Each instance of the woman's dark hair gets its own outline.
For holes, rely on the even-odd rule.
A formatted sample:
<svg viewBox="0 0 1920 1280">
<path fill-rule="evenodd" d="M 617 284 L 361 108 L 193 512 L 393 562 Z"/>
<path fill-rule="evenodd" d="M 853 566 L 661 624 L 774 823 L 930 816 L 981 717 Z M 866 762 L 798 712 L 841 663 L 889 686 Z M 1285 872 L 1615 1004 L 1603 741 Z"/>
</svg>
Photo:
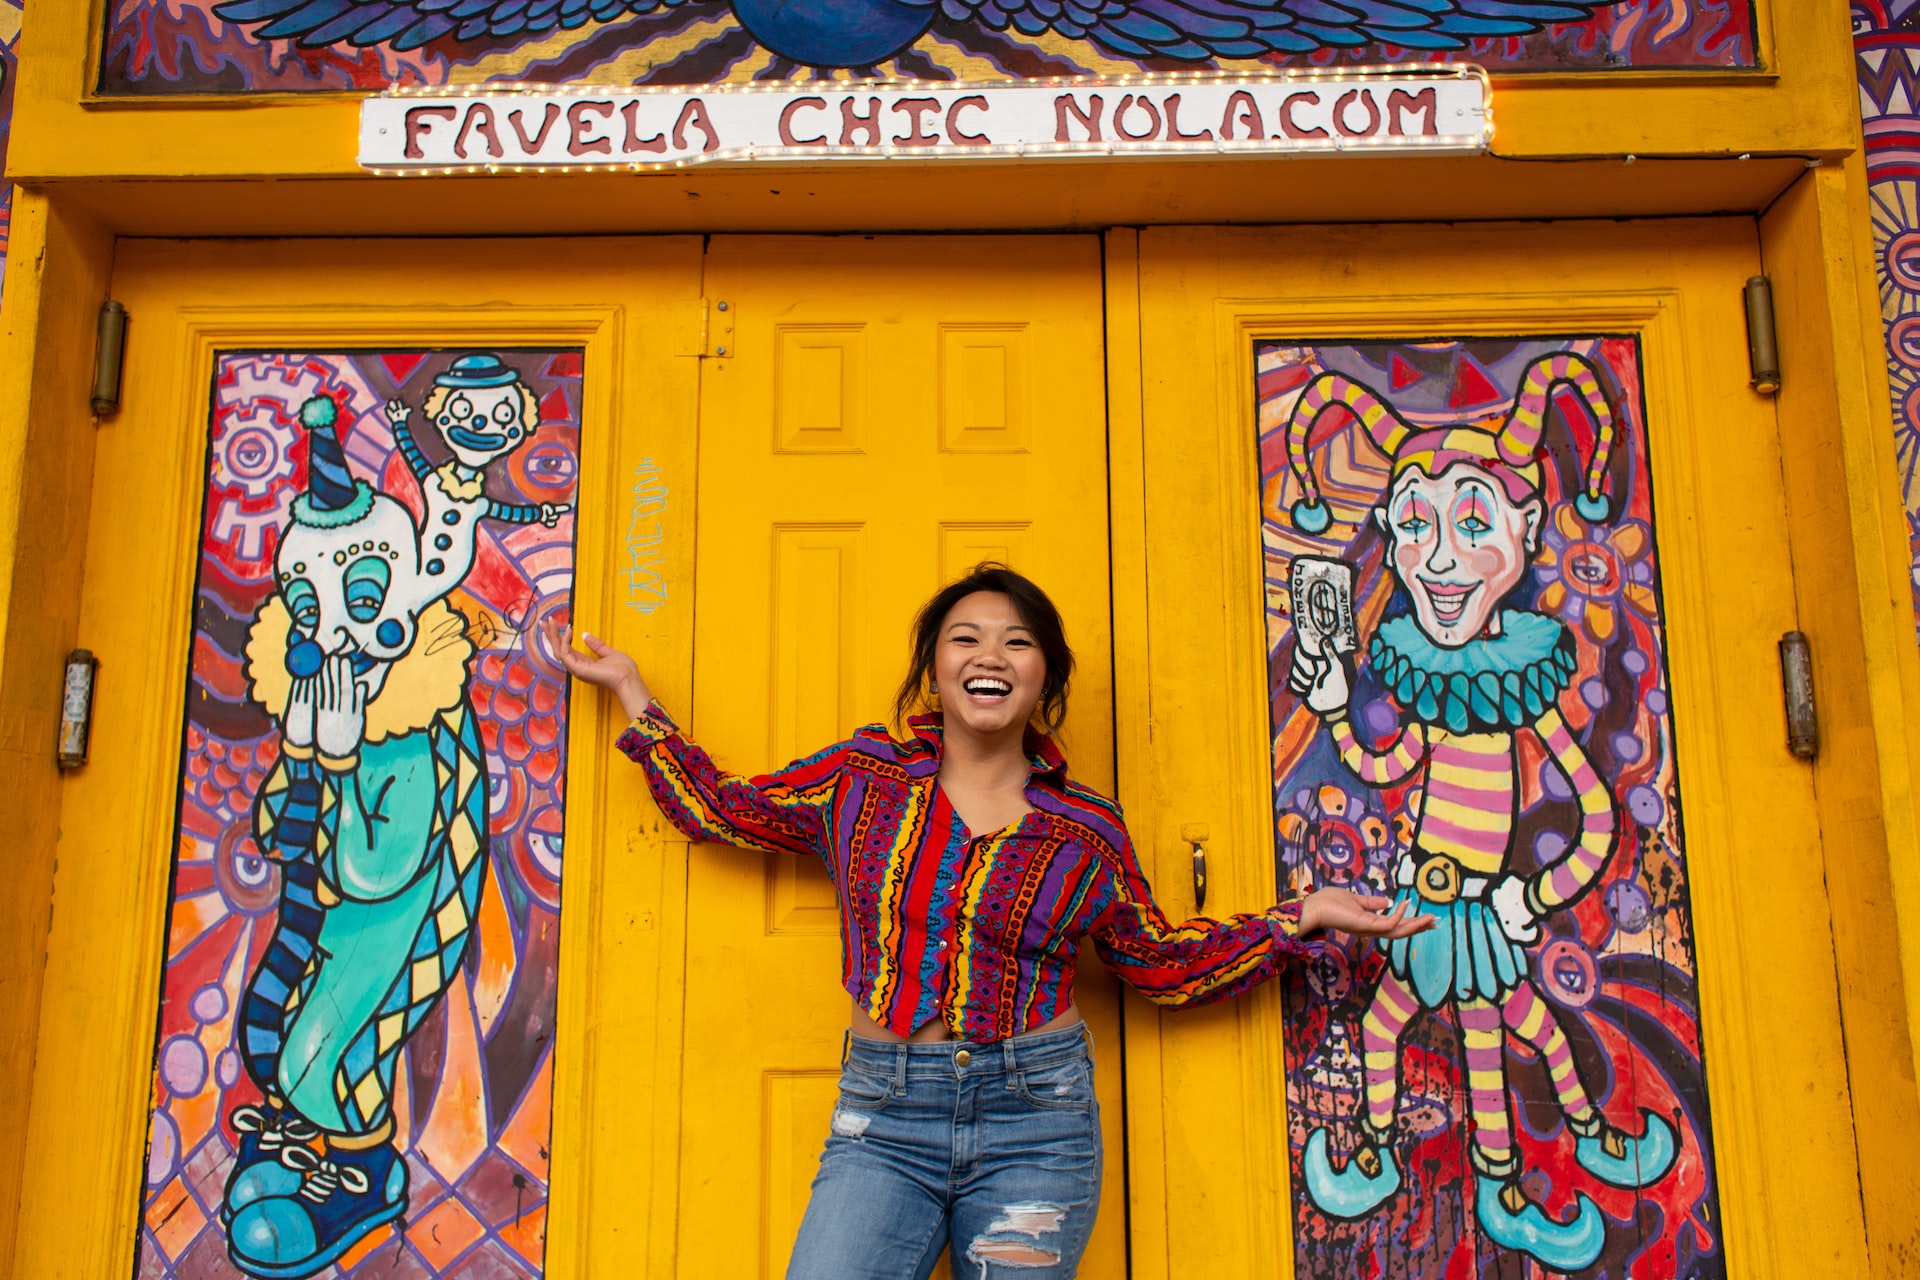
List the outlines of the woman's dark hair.
<svg viewBox="0 0 1920 1280">
<path fill-rule="evenodd" d="M 1006 595 L 1034 638 L 1045 661 L 1046 676 L 1034 715 L 1048 733 L 1056 732 L 1066 718 L 1068 685 L 1075 664 L 1058 610 L 1039 586 L 1003 564 L 990 561 L 978 564 L 964 576 L 940 590 L 920 610 L 912 626 L 910 667 L 894 700 L 894 724 L 903 725 L 908 716 L 930 704 L 930 680 L 942 625 L 953 607 L 965 597 L 982 591 Z"/>
</svg>

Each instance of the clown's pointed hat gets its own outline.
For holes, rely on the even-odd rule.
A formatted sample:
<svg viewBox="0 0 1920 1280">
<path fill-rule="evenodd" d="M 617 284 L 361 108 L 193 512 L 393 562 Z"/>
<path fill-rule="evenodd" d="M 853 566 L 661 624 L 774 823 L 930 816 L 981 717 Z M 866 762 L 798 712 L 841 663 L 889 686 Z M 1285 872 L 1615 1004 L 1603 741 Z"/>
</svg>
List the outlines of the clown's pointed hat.
<svg viewBox="0 0 1920 1280">
<path fill-rule="evenodd" d="M 352 476 L 335 428 L 339 409 L 332 398 L 318 394 L 301 403 L 299 420 L 308 433 L 308 489 L 294 500 L 293 515 L 297 522 L 317 527 L 336 527 L 361 519 L 372 507 L 371 485 Z"/>
<path fill-rule="evenodd" d="M 1493 473 L 1516 504 L 1539 496 L 1542 480 L 1538 453 L 1553 389 L 1562 384 L 1575 388 L 1593 417 L 1597 434 L 1581 488 L 1573 497 L 1581 516 L 1597 524 L 1609 520 L 1611 506 L 1603 490 L 1616 430 L 1614 416 L 1591 360 L 1574 352 L 1556 352 L 1537 358 L 1526 367 L 1513 408 L 1505 419 L 1421 430 L 1406 421 L 1371 388 L 1338 372 L 1323 372 L 1308 383 L 1293 409 L 1284 435 L 1288 461 L 1302 494 L 1289 511 L 1295 527 L 1309 534 L 1323 533 L 1331 524 L 1331 512 L 1320 491 L 1308 453 L 1311 431 L 1322 413 L 1337 403 L 1349 409 L 1391 463 L 1394 478 L 1414 466 L 1435 477 L 1457 462 L 1471 462 Z"/>
</svg>

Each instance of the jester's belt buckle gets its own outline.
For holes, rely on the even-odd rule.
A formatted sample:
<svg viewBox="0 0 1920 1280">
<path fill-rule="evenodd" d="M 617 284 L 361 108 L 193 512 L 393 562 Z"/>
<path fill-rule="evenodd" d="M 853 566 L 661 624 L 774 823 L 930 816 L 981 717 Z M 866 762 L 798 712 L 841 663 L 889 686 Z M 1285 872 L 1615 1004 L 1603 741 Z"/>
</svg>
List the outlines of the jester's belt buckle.
<svg viewBox="0 0 1920 1280">
<path fill-rule="evenodd" d="M 1460 897 L 1462 875 L 1460 865 L 1454 858 L 1441 854 L 1431 854 L 1419 863 L 1415 871 L 1414 886 L 1421 898 L 1437 905 L 1448 905 Z"/>
</svg>

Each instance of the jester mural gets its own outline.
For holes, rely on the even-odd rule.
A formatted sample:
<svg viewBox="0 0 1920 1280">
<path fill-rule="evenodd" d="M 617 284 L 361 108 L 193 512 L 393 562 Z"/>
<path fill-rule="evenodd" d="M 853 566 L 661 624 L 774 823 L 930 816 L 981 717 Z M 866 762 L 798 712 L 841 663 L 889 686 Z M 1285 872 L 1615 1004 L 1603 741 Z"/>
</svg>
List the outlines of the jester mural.
<svg viewBox="0 0 1920 1280">
<path fill-rule="evenodd" d="M 1642 430 L 1617 408 L 1638 385 L 1634 344 L 1621 341 L 1449 343 L 1265 353 L 1262 377 L 1287 380 L 1265 432 L 1281 871 L 1292 884 L 1364 879 L 1437 927 L 1361 955 L 1332 956 L 1314 978 L 1322 1000 L 1289 1030 L 1301 1274 L 1454 1275 L 1463 1258 L 1522 1256 L 1555 1275 L 1705 1275 L 1717 1267 L 1690 956 L 1679 867 Z M 1651 763 L 1668 775 L 1665 796 L 1636 781 Z"/>
<path fill-rule="evenodd" d="M 1910 0 L 1855 0 L 1852 13 L 1874 237 L 1897 457 L 1910 542 L 1910 568 L 1916 626 L 1920 630 L 1920 251 L 1920 70 L 1920 9 Z"/>
<path fill-rule="evenodd" d="M 525 638 L 539 614 L 565 608 L 571 577 L 570 467 L 539 473 L 512 464 L 531 449 L 568 452 L 577 354 L 552 356 L 225 357 L 221 385 L 260 393 L 217 397 L 210 496 L 240 486 L 210 505 L 195 682 L 213 683 L 221 665 L 209 615 L 253 600 L 237 659 L 241 707 L 189 713 L 188 752 L 214 758 L 203 778 L 223 780 L 211 887 L 199 865 L 196 814 L 184 806 L 165 1009 L 181 994 L 197 1026 L 161 1029 L 141 1274 L 303 1277 L 327 1272 L 386 1274 L 404 1258 L 437 1275 L 458 1261 L 493 1275 L 539 1275 L 551 1035 L 558 879 L 561 681 Z M 410 431 L 409 376 L 433 430 L 424 442 Z M 208 798 L 189 755 L 186 807 Z M 535 824 L 524 801 L 535 786 L 546 794 Z"/>
<path fill-rule="evenodd" d="M 101 0 L 107 7 L 99 89 L 107 94 L 313 90 L 492 82 L 689 84 L 812 77 L 844 68 L 891 79 L 1021 78 L 1211 68 L 1247 71 L 1298 64 L 1473 61 L 1496 72 L 1754 66 L 1750 0 L 1342 0 L 820 0 L 189 0 Z"/>
<path fill-rule="evenodd" d="M 0 0 L 0 172 L 4 169 L 15 91 L 15 73 L 17 65 L 17 46 L 23 18 L 24 0 Z M 10 183 L 0 182 L 0 276 L 3 274 L 10 228 L 12 187 Z"/>
</svg>

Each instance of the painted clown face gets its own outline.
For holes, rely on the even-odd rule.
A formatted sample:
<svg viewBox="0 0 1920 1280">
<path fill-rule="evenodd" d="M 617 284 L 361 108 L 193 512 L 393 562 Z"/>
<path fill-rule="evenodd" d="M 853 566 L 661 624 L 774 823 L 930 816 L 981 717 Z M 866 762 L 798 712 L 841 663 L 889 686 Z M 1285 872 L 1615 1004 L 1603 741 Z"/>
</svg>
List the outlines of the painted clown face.
<svg viewBox="0 0 1920 1280">
<path fill-rule="evenodd" d="M 429 399 L 426 410 L 448 447 L 463 466 L 476 471 L 519 445 L 529 433 L 523 387 L 518 382 L 488 387 L 441 387 Z"/>
<path fill-rule="evenodd" d="M 416 531 L 404 506 L 384 494 L 370 494 L 371 502 L 358 517 L 333 526 L 297 521 L 286 530 L 276 555 L 276 584 L 292 617 L 295 635 L 289 638 L 287 665 L 293 675 L 304 678 L 319 669 L 322 657 L 344 652 L 356 655 L 356 669 L 372 695 L 378 692 L 388 664 L 408 652 L 414 641 L 421 594 Z"/>
<path fill-rule="evenodd" d="M 1411 599 L 1420 629 L 1438 646 L 1455 649 L 1482 635 L 1498 633 L 1498 605 L 1520 582 L 1536 549 L 1543 507 L 1537 499 L 1516 504 L 1493 474 L 1472 463 L 1456 463 L 1437 477 L 1411 466 L 1396 479 L 1374 516 L 1390 540 L 1392 569 Z"/>
</svg>

